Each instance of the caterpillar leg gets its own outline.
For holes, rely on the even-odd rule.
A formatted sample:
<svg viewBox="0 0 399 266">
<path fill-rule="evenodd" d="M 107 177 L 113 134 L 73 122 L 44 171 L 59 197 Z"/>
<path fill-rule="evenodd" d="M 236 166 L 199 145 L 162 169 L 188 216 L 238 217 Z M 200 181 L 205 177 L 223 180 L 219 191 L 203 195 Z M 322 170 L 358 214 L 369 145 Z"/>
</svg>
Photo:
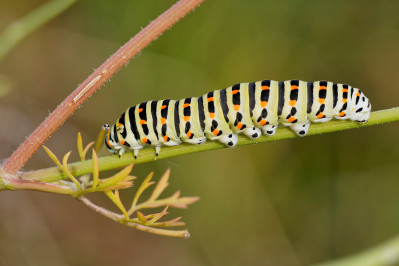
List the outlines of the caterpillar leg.
<svg viewBox="0 0 399 266">
<path fill-rule="evenodd" d="M 121 150 L 120 148 L 118 152 L 119 158 L 122 156 L 125 151 L 124 147 L 123 149 L 122 147 Z"/>
<path fill-rule="evenodd" d="M 277 125 L 272 125 L 268 124 L 270 125 L 266 125 L 262 127 L 262 130 L 265 135 L 271 136 L 275 134 L 276 133 Z"/>
<path fill-rule="evenodd" d="M 259 137 L 260 137 L 261 133 L 261 130 L 259 128 L 253 127 L 249 127 L 251 128 L 246 128 L 243 132 L 245 135 L 253 139 L 255 139 Z"/>
<path fill-rule="evenodd" d="M 223 135 L 219 138 L 217 140 L 222 143 L 226 145 L 227 146 L 232 147 L 236 145 L 238 140 L 238 138 L 237 134 L 231 133 L 227 135 Z"/>
<path fill-rule="evenodd" d="M 176 146 L 180 144 L 182 142 L 180 141 L 170 140 L 161 144 L 164 144 L 162 145 L 169 146 Z"/>
<path fill-rule="evenodd" d="M 161 148 L 161 146 L 155 146 L 155 150 L 156 156 L 158 156 Z"/>
<path fill-rule="evenodd" d="M 307 123 L 300 123 L 291 125 L 290 128 L 299 136 L 304 136 L 308 133 L 309 125 L 310 127 L 310 122 L 305 122 Z"/>
<path fill-rule="evenodd" d="M 207 139 L 205 138 L 207 137 L 201 137 L 203 138 L 198 138 L 196 139 L 197 143 L 195 144 L 201 144 L 205 143 Z"/>
<path fill-rule="evenodd" d="M 207 138 L 204 136 L 197 136 L 199 137 L 194 136 L 194 133 L 189 132 L 191 133 L 193 137 L 191 139 L 189 138 L 184 138 L 183 141 L 190 144 L 201 144 L 205 142 L 206 142 Z"/>
<path fill-rule="evenodd" d="M 134 151 L 134 158 L 137 159 L 139 151 L 143 148 L 141 147 L 133 149 Z"/>
</svg>

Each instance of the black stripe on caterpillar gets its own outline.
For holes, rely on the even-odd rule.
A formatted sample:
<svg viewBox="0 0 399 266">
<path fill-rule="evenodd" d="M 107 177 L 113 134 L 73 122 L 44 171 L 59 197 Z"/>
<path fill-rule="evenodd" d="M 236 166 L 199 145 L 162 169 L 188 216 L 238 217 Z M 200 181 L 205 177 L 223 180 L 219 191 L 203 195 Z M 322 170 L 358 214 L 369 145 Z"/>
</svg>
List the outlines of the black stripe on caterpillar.
<svg viewBox="0 0 399 266">
<path fill-rule="evenodd" d="M 299 137 L 307 134 L 310 123 L 327 122 L 332 119 L 348 119 L 362 123 L 366 123 L 370 115 L 371 105 L 367 97 L 358 89 L 348 85 L 324 81 L 307 82 L 298 80 L 277 81 L 267 80 L 249 83 L 239 83 L 225 89 L 213 91 L 197 98 L 191 97 L 180 100 L 166 100 L 144 102 L 129 108 L 120 117 L 113 126 L 107 124 L 102 127 L 108 131 L 105 138 L 106 147 L 111 152 L 120 156 L 128 149 L 132 149 L 136 158 L 139 151 L 147 144 L 154 146 L 158 156 L 161 145 L 174 146 L 184 142 L 192 144 L 203 144 L 207 139 L 221 142 L 230 147 L 235 146 L 237 142 L 237 134 L 242 133 L 251 138 L 258 138 L 262 132 L 266 135 L 273 135 L 276 131 L 278 125 L 290 127 Z"/>
</svg>

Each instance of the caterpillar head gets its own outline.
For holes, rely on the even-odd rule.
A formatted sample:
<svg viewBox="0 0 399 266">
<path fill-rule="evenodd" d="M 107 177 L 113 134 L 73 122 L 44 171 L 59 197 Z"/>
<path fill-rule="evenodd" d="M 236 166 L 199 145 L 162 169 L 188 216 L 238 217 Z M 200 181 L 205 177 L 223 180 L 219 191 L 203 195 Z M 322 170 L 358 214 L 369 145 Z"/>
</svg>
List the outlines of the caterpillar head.
<svg viewBox="0 0 399 266">
<path fill-rule="evenodd" d="M 108 124 L 106 124 L 102 126 L 103 130 L 107 131 L 107 132 L 104 139 L 106 147 L 108 151 L 114 154 L 119 154 L 120 157 L 124 152 L 125 150 L 124 144 L 123 146 L 124 140 L 121 134 L 122 133 L 124 129 L 122 124 L 117 125 L 115 124 L 111 126 Z"/>
<path fill-rule="evenodd" d="M 351 112 L 350 119 L 357 122 L 362 124 L 368 121 L 370 114 L 371 108 L 371 104 L 368 98 L 361 91 L 357 89 L 356 95 L 354 95 L 353 99 L 352 97 L 353 105 Z"/>
</svg>

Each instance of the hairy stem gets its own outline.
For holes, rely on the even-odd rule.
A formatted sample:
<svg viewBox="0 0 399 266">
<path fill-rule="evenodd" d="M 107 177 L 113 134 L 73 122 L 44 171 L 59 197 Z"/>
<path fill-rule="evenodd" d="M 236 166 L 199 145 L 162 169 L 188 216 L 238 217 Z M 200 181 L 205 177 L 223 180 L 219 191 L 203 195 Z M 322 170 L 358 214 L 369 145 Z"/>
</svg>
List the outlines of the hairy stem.
<svg viewBox="0 0 399 266">
<path fill-rule="evenodd" d="M 0 35 L 0 61 L 7 55 L 9 51 L 17 45 L 23 39 L 49 21 L 54 18 L 74 4 L 78 0 L 51 0 L 36 9 L 21 19 L 13 23 L 6 28 Z"/>
<path fill-rule="evenodd" d="M 399 121 L 399 107 L 395 108 L 372 112 L 369 121 L 363 125 L 350 121 L 331 121 L 327 123 L 319 124 L 312 124 L 309 129 L 308 136 L 325 133 L 357 128 L 390 122 Z M 137 164 L 153 161 L 155 157 L 155 153 L 153 148 L 148 148 L 141 151 L 137 159 L 130 153 L 125 153 L 120 159 L 117 155 L 112 155 L 98 158 L 100 171 L 110 170 L 128 165 L 132 163 Z M 188 154 L 204 151 L 226 148 L 226 145 L 213 141 L 208 141 L 201 145 L 195 145 L 183 144 L 173 147 L 163 147 L 157 159 L 163 159 Z M 28 179 L 33 179 L 44 182 L 51 182 L 67 178 L 65 174 L 57 167 L 50 168 L 22 173 L 21 177 Z M 256 140 L 252 140 L 244 136 L 239 136 L 239 138 L 237 146 L 260 143 L 265 142 L 293 138 L 297 137 L 289 128 L 279 128 L 274 136 L 262 136 Z M 78 176 L 92 172 L 92 163 L 90 159 L 86 161 L 68 164 L 68 168 L 74 176 Z"/>
<path fill-rule="evenodd" d="M 133 57 L 183 17 L 205 0 L 180 0 L 156 19 L 152 22 L 124 45 L 96 70 L 53 111 L 30 135 L 6 161 L 4 164 L 3 169 L 6 173 L 15 174 L 24 166 L 27 161 L 46 140 L 63 124 L 70 115 L 98 89 Z"/>
</svg>

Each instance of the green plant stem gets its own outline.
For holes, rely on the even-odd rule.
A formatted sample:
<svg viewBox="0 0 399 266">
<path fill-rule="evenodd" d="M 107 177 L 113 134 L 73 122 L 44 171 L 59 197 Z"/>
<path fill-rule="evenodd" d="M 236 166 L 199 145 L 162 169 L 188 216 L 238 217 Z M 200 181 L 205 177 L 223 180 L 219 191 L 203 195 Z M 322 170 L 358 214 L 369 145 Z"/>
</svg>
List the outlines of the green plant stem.
<svg viewBox="0 0 399 266">
<path fill-rule="evenodd" d="M 372 112 L 369 121 L 363 125 L 350 121 L 331 121 L 327 123 L 317 124 L 312 124 L 307 135 L 308 136 L 325 133 L 357 128 L 392 122 L 399 121 L 399 107 L 395 108 Z M 100 169 L 102 171 L 114 169 L 128 165 L 132 163 L 137 164 L 153 161 L 156 156 L 153 147 L 140 151 L 136 160 L 131 152 L 125 153 L 120 159 L 116 154 L 98 158 Z M 211 150 L 226 148 L 225 145 L 215 141 L 208 141 L 201 145 L 195 145 L 183 144 L 173 147 L 163 147 L 157 159 L 158 160 L 193 153 Z M 50 168 L 26 172 L 20 176 L 26 179 L 32 179 L 44 182 L 51 182 L 68 178 L 58 167 L 52 167 Z M 279 128 L 274 136 L 262 136 L 256 140 L 252 140 L 244 136 L 239 136 L 239 138 L 237 146 L 260 143 L 293 138 L 297 137 L 289 128 Z M 74 176 L 80 176 L 92 172 L 92 160 L 68 164 L 68 168 Z"/>
<path fill-rule="evenodd" d="M 0 35 L 0 61 L 7 55 L 9 51 L 13 49 L 19 42 L 46 23 L 54 18 L 74 4 L 78 0 L 51 0 L 34 10 L 24 17 L 13 23 L 4 30 Z"/>
<path fill-rule="evenodd" d="M 325 262 L 313 266 L 366 266 L 389 265 L 398 265 L 399 259 L 399 236 L 396 237 L 376 246 L 362 252 L 358 254 L 348 257 L 336 260 Z"/>
<path fill-rule="evenodd" d="M 9 175 L 0 170 L 0 191 L 3 190 L 35 190 L 39 191 L 55 193 L 60 194 L 70 194 L 74 191 L 69 188 L 49 183 L 38 182 L 34 180 L 30 180 L 18 178 Z"/>
</svg>

